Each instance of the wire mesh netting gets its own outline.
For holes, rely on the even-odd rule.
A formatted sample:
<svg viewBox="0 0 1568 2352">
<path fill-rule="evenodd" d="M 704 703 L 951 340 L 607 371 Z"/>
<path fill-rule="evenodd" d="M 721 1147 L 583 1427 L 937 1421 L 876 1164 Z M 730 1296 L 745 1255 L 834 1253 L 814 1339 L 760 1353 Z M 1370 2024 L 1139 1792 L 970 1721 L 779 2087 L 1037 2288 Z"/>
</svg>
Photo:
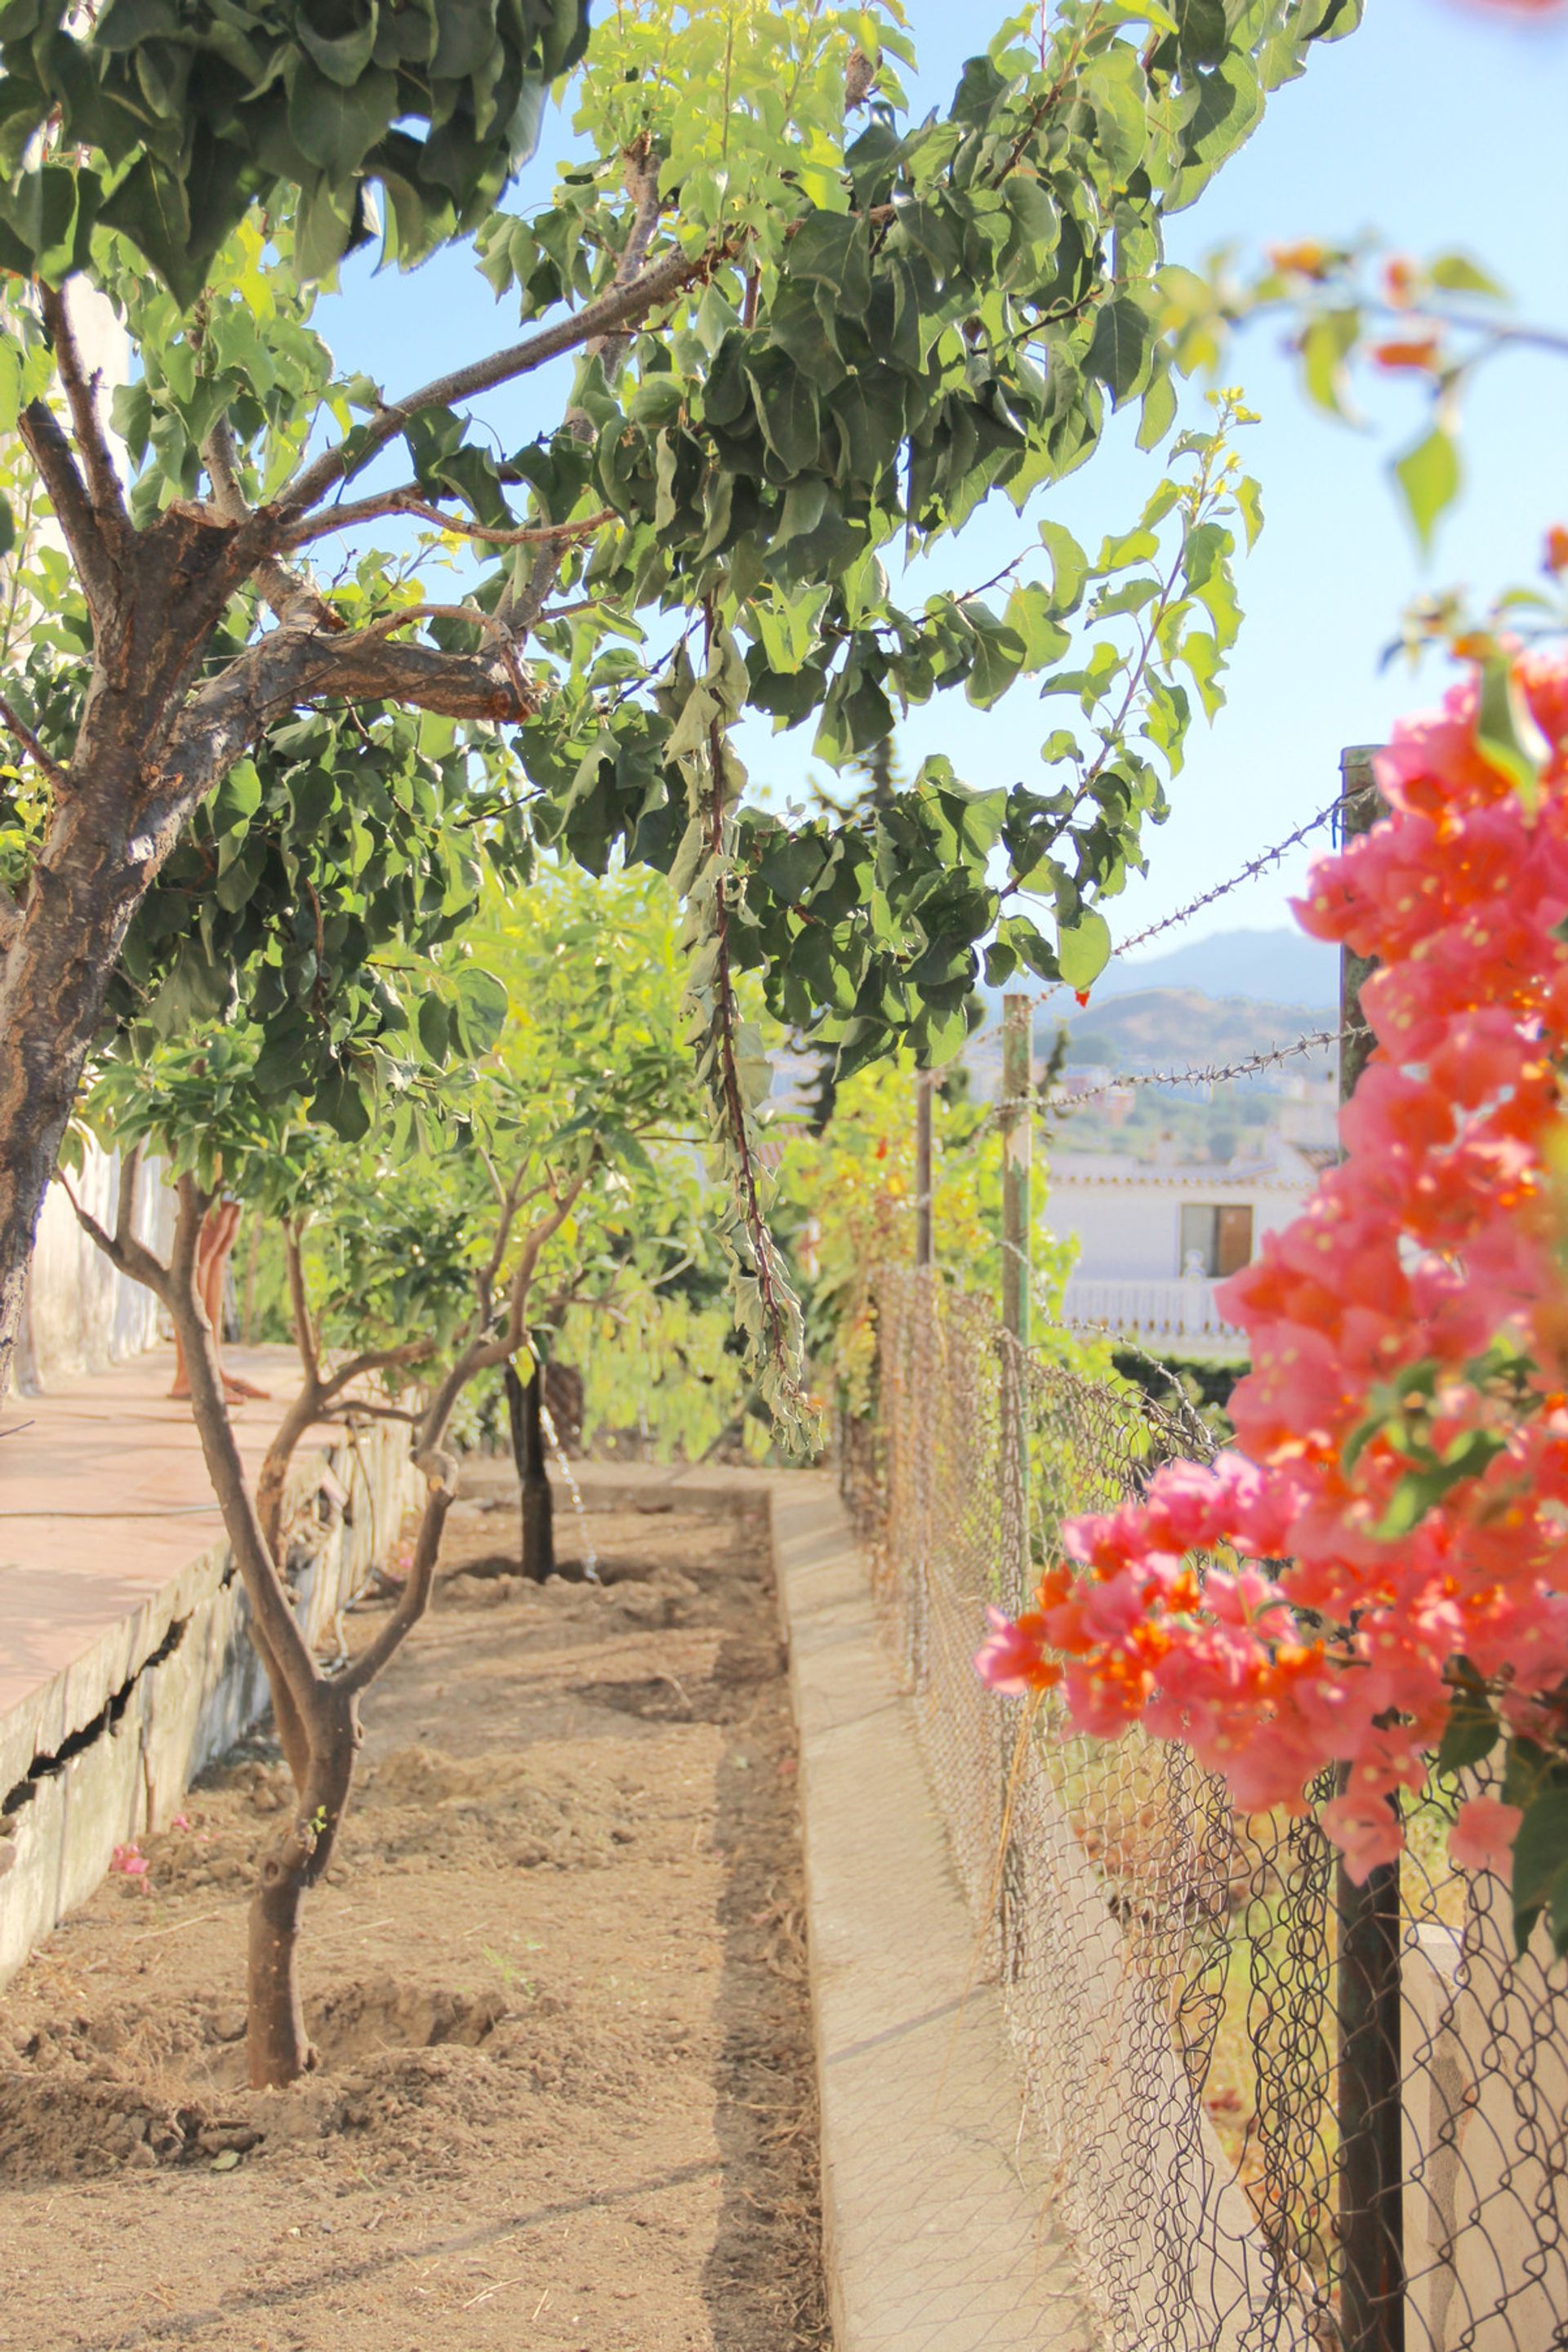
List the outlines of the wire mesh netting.
<svg viewBox="0 0 1568 2352">
<path fill-rule="evenodd" d="M 983 1304 L 951 1294 L 931 1270 L 897 1269 L 877 1277 L 878 1358 L 873 1410 L 844 1431 L 843 1479 L 990 1973 L 999 1981 L 1029 2118 L 1053 2168 L 1055 2216 L 1069 2236 L 1105 2352 L 1568 2352 L 1568 1969 L 1543 1941 L 1518 1955 L 1506 1886 L 1450 1866 L 1444 1839 L 1457 1789 L 1436 1783 L 1410 1811 L 1405 1858 L 1389 1879 L 1386 1955 L 1370 2009 L 1362 1929 L 1340 1931 L 1345 1888 L 1311 1805 L 1300 1815 L 1240 1816 L 1185 1749 L 1134 1732 L 1110 1743 L 1073 1734 L 1054 1693 L 1035 1703 L 990 1693 L 973 1671 L 989 1602 L 1017 1608 L 1074 1513 L 1113 1507 L 1166 1461 L 1209 1446 L 1203 1425 L 1016 1345 Z"/>
</svg>

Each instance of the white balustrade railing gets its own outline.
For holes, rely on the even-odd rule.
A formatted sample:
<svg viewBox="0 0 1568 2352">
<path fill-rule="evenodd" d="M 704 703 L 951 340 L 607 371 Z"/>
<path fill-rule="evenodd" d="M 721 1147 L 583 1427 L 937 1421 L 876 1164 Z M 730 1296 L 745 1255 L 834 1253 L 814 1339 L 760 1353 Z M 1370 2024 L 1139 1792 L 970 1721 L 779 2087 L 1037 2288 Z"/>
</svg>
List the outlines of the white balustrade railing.
<svg viewBox="0 0 1568 2352">
<path fill-rule="evenodd" d="M 1073 1275 L 1066 1286 L 1063 1318 L 1068 1325 L 1101 1328 L 1143 1340 L 1242 1340 L 1243 1334 L 1222 1315 L 1215 1302 L 1216 1282 L 1197 1276 L 1165 1278 L 1100 1277 Z"/>
</svg>

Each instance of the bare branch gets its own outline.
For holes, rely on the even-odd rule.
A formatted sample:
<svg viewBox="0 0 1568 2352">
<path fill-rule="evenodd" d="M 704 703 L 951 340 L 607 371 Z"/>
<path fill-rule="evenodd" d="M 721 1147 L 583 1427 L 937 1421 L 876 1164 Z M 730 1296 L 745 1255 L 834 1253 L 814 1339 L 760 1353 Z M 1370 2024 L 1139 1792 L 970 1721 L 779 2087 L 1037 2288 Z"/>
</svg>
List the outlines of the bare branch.
<svg viewBox="0 0 1568 2352">
<path fill-rule="evenodd" d="M 445 653 L 424 645 L 395 646 L 366 631 L 334 636 L 279 628 L 258 637 L 187 699 L 138 813 L 140 831 L 155 839 L 177 830 L 201 798 L 274 721 L 307 701 L 391 700 L 469 720 L 513 721 L 531 714 L 537 698 L 517 681 L 515 662 L 497 654 Z M 464 608 L 464 617 L 478 622 L 480 616 Z"/>
<path fill-rule="evenodd" d="M 137 1239 L 133 1231 L 145 1147 L 144 1140 L 137 1139 L 126 1153 L 121 1162 L 117 1190 L 115 1239 L 122 1249 L 131 1247 Z"/>
<path fill-rule="evenodd" d="M 85 373 L 65 294 L 40 283 L 39 299 L 42 316 L 52 342 L 58 373 L 70 412 L 76 443 L 85 474 L 89 500 L 111 556 L 122 560 L 129 554 L 135 534 L 96 404 L 97 377 L 89 379 Z"/>
<path fill-rule="evenodd" d="M 280 623 L 287 626 L 338 630 L 347 625 L 321 594 L 274 556 L 264 555 L 256 563 L 253 575 L 262 594 Z M 254 520 L 253 512 L 243 493 L 232 432 L 226 419 L 221 417 L 209 435 L 202 453 L 213 490 L 215 506 L 223 520 L 240 526 Z"/>
<path fill-rule="evenodd" d="M 641 269 L 660 215 L 659 167 L 643 142 L 626 156 L 626 184 L 635 202 L 634 219 L 613 280 L 615 288 L 632 284 Z M 498 607 L 499 616 L 520 639 L 536 625 L 560 573 L 559 551 L 544 546 L 531 568 L 526 586 L 504 594 Z M 615 380 L 630 341 L 625 334 L 605 334 L 591 339 L 585 354 L 598 357 L 607 382 Z M 592 437 L 592 425 L 582 409 L 569 406 L 564 421 L 578 440 Z"/>
<path fill-rule="evenodd" d="M 431 1476 L 409 1571 L 401 1595 L 392 1613 L 370 1643 L 334 1683 L 338 1692 L 358 1694 L 375 1679 L 428 1607 L 446 1517 L 457 1495 L 443 1471 Z"/>
<path fill-rule="evenodd" d="M 108 612 L 117 590 L 116 571 L 69 441 L 47 403 L 38 399 L 20 411 L 18 431 L 39 473 L 94 617 Z"/>
<path fill-rule="evenodd" d="M 153 1292 L 167 1307 L 172 1272 L 145 1245 L 132 1238 L 121 1239 L 118 1234 L 111 1235 L 82 1204 L 68 1177 L 61 1171 L 58 1178 L 82 1230 L 119 1272 Z"/>
<path fill-rule="evenodd" d="M 7 700 L 0 696 L 0 721 L 38 766 L 57 793 L 66 788 L 68 782 L 65 772 L 43 748 L 35 733 L 20 718 Z"/>
<path fill-rule="evenodd" d="M 486 526 L 447 512 L 409 486 L 384 494 L 341 504 L 292 527 L 284 534 L 280 544 L 293 548 L 374 520 L 406 515 L 429 521 L 440 529 L 479 541 L 498 546 L 559 545 L 598 530 L 616 519 L 616 510 L 608 506 L 577 521 L 507 529 Z"/>
<path fill-rule="evenodd" d="M 427 1359 L 435 1349 L 435 1340 L 428 1337 L 383 1349 L 363 1351 L 352 1359 L 321 1385 L 322 1402 L 333 1400 L 355 1380 L 374 1371 L 413 1365 Z M 353 1410 L 381 1411 L 366 1400 L 348 1400 Z"/>
<path fill-rule="evenodd" d="M 319 1350 L 305 1283 L 300 1229 L 292 1221 L 285 1221 L 283 1226 L 288 1288 L 296 1345 L 303 1364 L 309 1391 L 318 1399 L 322 1391 Z"/>
<path fill-rule="evenodd" d="M 524 1342 L 527 1328 L 526 1308 L 532 1280 L 542 1251 L 567 1218 L 588 1181 L 590 1170 L 584 1169 L 571 1183 L 563 1196 L 557 1200 L 550 1213 L 532 1227 L 524 1241 L 520 1260 L 510 1285 L 510 1312 L 507 1330 L 500 1339 L 491 1343 L 484 1369 L 507 1360 Z"/>
<path fill-rule="evenodd" d="M 448 407 L 533 372 L 552 360 L 637 322 L 653 308 L 713 269 L 733 249 L 728 238 L 695 256 L 677 247 L 624 285 L 614 284 L 578 313 L 489 357 L 444 375 L 383 408 L 349 440 L 338 443 L 306 467 L 279 501 L 279 512 L 287 519 L 310 513 L 340 480 L 359 470 L 415 416 L 430 408 Z"/>
<path fill-rule="evenodd" d="M 178 1209 L 165 1302 L 175 1325 L 190 1385 L 193 1415 L 234 1559 L 252 1610 L 252 1633 L 275 1691 L 285 1694 L 279 1713 L 280 1732 L 289 1708 L 294 1712 L 286 1743 L 291 1768 L 327 1727 L 326 1688 L 284 1585 L 237 1448 L 216 1355 L 215 1336 L 198 1294 L 195 1275 L 200 1235 L 211 1198 L 187 1173 L 177 1179 Z"/>
</svg>

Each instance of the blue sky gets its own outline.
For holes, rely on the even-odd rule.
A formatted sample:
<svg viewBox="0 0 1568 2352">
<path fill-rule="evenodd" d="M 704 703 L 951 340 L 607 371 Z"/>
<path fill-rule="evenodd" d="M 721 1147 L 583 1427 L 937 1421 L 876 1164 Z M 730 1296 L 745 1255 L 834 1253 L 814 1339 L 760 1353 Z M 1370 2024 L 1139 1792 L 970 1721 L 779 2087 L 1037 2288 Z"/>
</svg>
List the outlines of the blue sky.
<svg viewBox="0 0 1568 2352">
<path fill-rule="evenodd" d="M 1379 674 L 1379 658 L 1413 593 L 1465 582 L 1481 597 L 1532 572 L 1545 526 L 1568 518 L 1568 360 L 1510 356 L 1482 374 L 1466 406 L 1466 493 L 1424 564 L 1385 480 L 1388 458 L 1422 424 L 1420 394 L 1399 383 L 1372 387 L 1372 427 L 1355 433 L 1307 408 L 1275 323 L 1248 331 L 1229 369 L 1264 420 L 1245 437 L 1247 462 L 1263 485 L 1267 527 L 1240 582 L 1247 617 L 1231 669 L 1229 704 L 1212 729 L 1195 731 L 1167 825 L 1150 835 L 1150 877 L 1134 881 L 1111 916 L 1119 935 L 1157 919 L 1279 837 L 1332 796 L 1341 746 L 1380 739 L 1397 714 L 1430 704 L 1444 682 L 1437 667 Z M 1460 247 L 1484 260 L 1535 320 L 1568 330 L 1563 125 L 1568 88 L 1568 26 L 1541 26 L 1439 0 L 1370 0 L 1367 24 L 1348 40 L 1316 53 L 1303 79 L 1275 95 L 1254 138 L 1169 231 L 1170 257 L 1195 264 L 1215 246 L 1347 238 L 1373 228 L 1417 255 Z M 460 255 L 432 262 L 413 281 L 425 296 L 412 328 L 409 282 L 357 272 L 320 316 L 343 365 L 366 368 L 393 389 L 490 348 L 512 325 Z M 953 696 L 913 716 L 902 737 L 910 753 L 943 750 L 972 782 L 1032 776 L 1050 719 L 1026 684 L 988 714 Z M 1090 464 L 1038 506 L 1089 541 L 1129 523 L 1160 472 L 1118 425 Z M 983 16 L 951 0 L 910 0 L 910 22 L 922 56 L 915 102 L 935 104 L 951 87 Z M 1285 898 L 1305 871 L 1300 852 L 1266 879 L 1246 886 L 1181 935 L 1286 921 Z M 966 532 L 961 577 L 978 581 L 1028 542 L 1029 528 L 996 499 Z M 809 764 L 804 736 L 769 737 L 757 730 L 745 748 L 755 776 L 792 793 Z M 518 438 L 557 410 L 560 395 L 535 382 L 502 422 Z M 567 143 L 561 118 L 552 117 L 523 190 L 545 193 L 544 174 Z"/>
</svg>

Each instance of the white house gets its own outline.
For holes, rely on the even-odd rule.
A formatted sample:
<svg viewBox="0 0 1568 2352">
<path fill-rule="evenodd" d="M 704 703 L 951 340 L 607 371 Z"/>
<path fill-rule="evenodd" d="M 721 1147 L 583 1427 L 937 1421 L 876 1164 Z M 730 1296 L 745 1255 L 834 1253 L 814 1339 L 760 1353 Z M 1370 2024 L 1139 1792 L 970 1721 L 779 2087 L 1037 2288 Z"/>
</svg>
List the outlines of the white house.
<svg viewBox="0 0 1568 2352">
<path fill-rule="evenodd" d="M 1069 1323 L 1109 1328 L 1148 1344 L 1223 1355 L 1244 1342 L 1218 1312 L 1214 1295 L 1219 1281 L 1252 1260 L 1264 1234 L 1293 1220 L 1333 1153 L 1297 1145 L 1273 1131 L 1263 1138 L 1255 1157 L 1221 1164 L 1139 1160 L 1123 1154 L 1064 1154 L 1052 1161 L 1045 1220 L 1053 1233 L 1079 1241 L 1079 1261 L 1066 1288 L 1065 1313 Z"/>
</svg>

